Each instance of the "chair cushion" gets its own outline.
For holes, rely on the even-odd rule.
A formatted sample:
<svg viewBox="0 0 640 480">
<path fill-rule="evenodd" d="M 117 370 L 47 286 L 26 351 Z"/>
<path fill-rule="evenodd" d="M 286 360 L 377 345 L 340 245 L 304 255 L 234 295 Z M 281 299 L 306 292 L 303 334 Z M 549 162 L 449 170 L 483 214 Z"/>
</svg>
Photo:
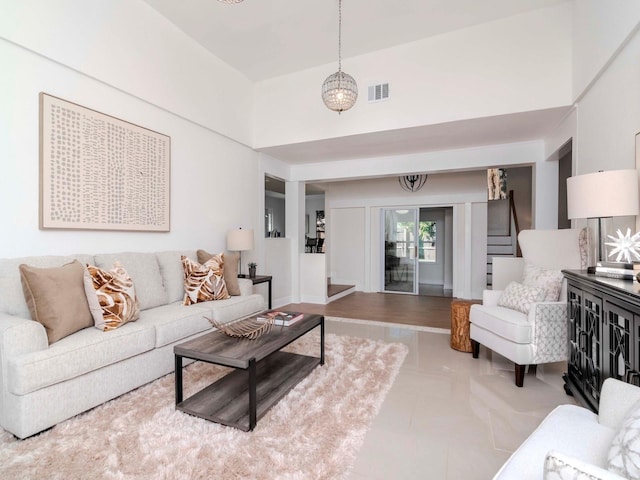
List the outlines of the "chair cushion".
<svg viewBox="0 0 640 480">
<path fill-rule="evenodd" d="M 525 344 L 531 343 L 533 335 L 533 327 L 528 321 L 528 316 L 518 311 L 498 306 L 473 305 L 470 314 L 470 320 L 473 324 L 478 326 L 508 340 L 518 343 Z"/>
</svg>

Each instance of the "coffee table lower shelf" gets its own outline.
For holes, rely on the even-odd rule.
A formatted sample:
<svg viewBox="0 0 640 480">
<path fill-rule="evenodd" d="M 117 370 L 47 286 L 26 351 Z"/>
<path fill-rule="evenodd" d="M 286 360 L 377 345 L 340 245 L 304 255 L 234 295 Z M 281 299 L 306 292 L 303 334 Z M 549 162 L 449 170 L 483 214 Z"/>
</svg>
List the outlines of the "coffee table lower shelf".
<svg viewBox="0 0 640 480">
<path fill-rule="evenodd" d="M 253 428 L 250 421 L 250 398 L 249 391 L 250 387 L 249 370 L 236 369 L 207 387 L 176 405 L 177 409 L 186 413 L 245 431 L 249 431 Z M 314 369 L 321 362 L 320 358 L 279 351 L 272 354 L 256 364 L 256 420 L 260 418 L 285 395 Z"/>
</svg>

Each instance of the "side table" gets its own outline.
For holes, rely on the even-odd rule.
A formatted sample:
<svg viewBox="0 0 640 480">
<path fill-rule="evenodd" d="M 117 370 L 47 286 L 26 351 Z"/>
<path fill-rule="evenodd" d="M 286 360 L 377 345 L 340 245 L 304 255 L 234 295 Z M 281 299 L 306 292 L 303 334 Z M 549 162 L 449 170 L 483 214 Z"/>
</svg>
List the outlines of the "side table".
<svg viewBox="0 0 640 480">
<path fill-rule="evenodd" d="M 268 308 L 271 309 L 272 307 L 272 276 L 261 275 L 257 275 L 254 277 L 250 277 L 244 274 L 241 274 L 237 276 L 240 278 L 244 278 L 248 279 L 252 281 L 253 285 L 264 283 L 268 283 Z"/>
<path fill-rule="evenodd" d="M 450 345 L 453 349 L 464 352 L 472 353 L 472 347 L 470 337 L 470 327 L 469 316 L 471 305 L 481 303 L 481 301 L 473 300 L 453 299 L 451 303 L 451 334 Z"/>
</svg>

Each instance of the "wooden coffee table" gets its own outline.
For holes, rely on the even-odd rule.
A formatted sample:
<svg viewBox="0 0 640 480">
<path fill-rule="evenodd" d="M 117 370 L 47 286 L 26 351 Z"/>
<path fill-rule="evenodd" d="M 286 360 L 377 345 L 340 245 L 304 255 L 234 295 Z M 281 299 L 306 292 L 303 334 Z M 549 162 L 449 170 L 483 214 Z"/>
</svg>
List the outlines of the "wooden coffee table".
<svg viewBox="0 0 640 480">
<path fill-rule="evenodd" d="M 233 338 L 219 331 L 209 333 L 175 346 L 175 383 L 176 409 L 202 418 L 246 431 L 253 430 L 258 420 L 289 391 L 317 366 L 324 364 L 324 316 L 306 313 L 303 319 L 288 327 L 274 326 L 270 332 L 254 340 Z M 182 365 L 183 357 L 233 368 L 233 371 L 189 398 L 183 400 Z M 286 346 L 318 326 L 320 327 L 320 358 L 280 351 Z"/>
</svg>

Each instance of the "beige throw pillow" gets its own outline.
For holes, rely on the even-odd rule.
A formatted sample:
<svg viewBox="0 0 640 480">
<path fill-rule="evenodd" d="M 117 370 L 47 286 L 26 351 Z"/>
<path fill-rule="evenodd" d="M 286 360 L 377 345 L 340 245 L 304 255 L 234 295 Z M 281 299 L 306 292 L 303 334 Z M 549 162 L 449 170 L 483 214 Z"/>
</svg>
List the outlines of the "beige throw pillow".
<svg viewBox="0 0 640 480">
<path fill-rule="evenodd" d="M 223 276 L 229 295 L 236 296 L 241 295 L 238 279 L 239 253 L 222 253 L 218 255 L 222 258 L 223 264 Z M 197 251 L 198 262 L 203 264 L 215 256 L 213 255 L 201 249 Z"/>
<path fill-rule="evenodd" d="M 95 327 L 104 331 L 113 330 L 127 323 L 138 319 L 140 310 L 132 279 L 120 263 L 116 262 L 110 272 L 91 265 L 86 265 L 90 276 L 94 299 L 97 299 L 100 308 L 99 313 L 95 308 L 95 303 L 91 297 L 91 290 L 87 290 L 87 297 L 90 305 Z"/>
<path fill-rule="evenodd" d="M 191 260 L 185 256 L 181 256 L 181 259 L 184 271 L 184 282 L 185 294 L 183 304 L 188 305 L 206 301 L 226 299 L 230 297 L 229 296 L 223 277 L 214 273 L 219 270 L 219 265 L 217 260 L 213 259 L 208 260 L 204 265 L 198 263 Z"/>
<path fill-rule="evenodd" d="M 49 268 L 37 268 L 23 264 L 19 266 L 23 291 L 32 319 L 42 324 L 46 329 L 49 345 L 82 329 L 93 326 L 93 320 L 85 293 L 83 278 L 85 269 L 81 263 L 77 260 L 59 267 Z"/>
</svg>

